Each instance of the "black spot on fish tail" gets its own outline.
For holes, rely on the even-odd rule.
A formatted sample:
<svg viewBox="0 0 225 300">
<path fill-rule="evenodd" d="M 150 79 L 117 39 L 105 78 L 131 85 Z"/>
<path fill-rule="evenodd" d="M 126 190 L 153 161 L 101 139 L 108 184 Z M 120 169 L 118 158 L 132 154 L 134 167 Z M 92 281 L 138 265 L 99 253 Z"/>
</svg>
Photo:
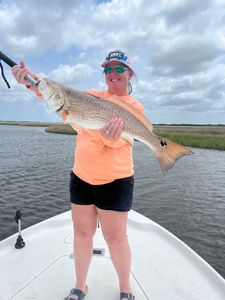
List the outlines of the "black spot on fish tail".
<svg viewBox="0 0 225 300">
<path fill-rule="evenodd" d="M 161 140 L 160 143 L 162 147 L 168 146 L 167 145 L 167 143 L 165 141 Z"/>
</svg>

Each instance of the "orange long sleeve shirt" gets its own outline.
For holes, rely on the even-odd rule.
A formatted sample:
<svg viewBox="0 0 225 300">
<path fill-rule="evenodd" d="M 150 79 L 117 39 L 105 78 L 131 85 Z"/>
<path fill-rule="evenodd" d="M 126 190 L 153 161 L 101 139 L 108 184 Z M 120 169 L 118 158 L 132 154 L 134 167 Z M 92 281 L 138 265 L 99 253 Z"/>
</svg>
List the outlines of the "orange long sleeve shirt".
<svg viewBox="0 0 225 300">
<path fill-rule="evenodd" d="M 116 179 L 123 178 L 133 175 L 134 172 L 133 167 L 132 146 L 123 140 L 111 141 L 104 138 L 101 134 L 99 130 L 83 129 L 78 134 L 76 140 L 75 154 L 73 171 L 78 177 L 87 182 L 94 185 L 109 183 Z M 143 113 L 144 109 L 143 105 L 131 96 L 121 96 L 123 100 L 131 105 L 136 109 Z M 105 98 L 111 95 L 106 91 L 87 90 L 87 92 L 98 97 Z"/>
</svg>

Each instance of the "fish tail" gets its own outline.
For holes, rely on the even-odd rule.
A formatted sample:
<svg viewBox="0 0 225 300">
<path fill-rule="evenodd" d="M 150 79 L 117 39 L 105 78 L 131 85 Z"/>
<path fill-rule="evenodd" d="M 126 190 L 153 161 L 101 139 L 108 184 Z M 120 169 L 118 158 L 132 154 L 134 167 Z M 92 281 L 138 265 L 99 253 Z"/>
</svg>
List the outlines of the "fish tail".
<svg viewBox="0 0 225 300">
<path fill-rule="evenodd" d="M 189 155 L 193 153 L 190 149 L 174 142 L 166 138 L 158 136 L 159 145 L 155 151 L 156 157 L 162 170 L 166 171 L 173 167 L 173 166 L 178 159 L 185 155 Z"/>
</svg>

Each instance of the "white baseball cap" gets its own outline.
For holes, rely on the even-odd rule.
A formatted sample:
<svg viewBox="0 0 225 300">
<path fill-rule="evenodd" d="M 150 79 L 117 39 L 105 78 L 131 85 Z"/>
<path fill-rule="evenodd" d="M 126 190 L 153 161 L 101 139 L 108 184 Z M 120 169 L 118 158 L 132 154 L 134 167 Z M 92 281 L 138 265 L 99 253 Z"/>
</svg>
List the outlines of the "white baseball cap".
<svg viewBox="0 0 225 300">
<path fill-rule="evenodd" d="M 126 66 L 131 69 L 131 63 L 130 56 L 124 51 L 120 49 L 116 49 L 107 53 L 107 55 L 104 62 L 102 63 L 101 67 L 105 67 L 110 61 L 117 61 L 122 63 Z"/>
</svg>

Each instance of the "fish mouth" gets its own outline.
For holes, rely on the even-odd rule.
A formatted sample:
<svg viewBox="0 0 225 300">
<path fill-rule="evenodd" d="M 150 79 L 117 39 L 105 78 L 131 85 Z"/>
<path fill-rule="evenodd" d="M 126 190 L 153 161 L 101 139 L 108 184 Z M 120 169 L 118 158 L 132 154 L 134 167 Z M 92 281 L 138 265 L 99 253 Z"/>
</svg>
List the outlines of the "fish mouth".
<svg viewBox="0 0 225 300">
<path fill-rule="evenodd" d="M 45 80 L 43 78 L 41 81 L 40 79 L 39 86 L 38 87 L 41 94 L 43 95 L 44 93 L 45 88 L 46 84 Z"/>
</svg>

